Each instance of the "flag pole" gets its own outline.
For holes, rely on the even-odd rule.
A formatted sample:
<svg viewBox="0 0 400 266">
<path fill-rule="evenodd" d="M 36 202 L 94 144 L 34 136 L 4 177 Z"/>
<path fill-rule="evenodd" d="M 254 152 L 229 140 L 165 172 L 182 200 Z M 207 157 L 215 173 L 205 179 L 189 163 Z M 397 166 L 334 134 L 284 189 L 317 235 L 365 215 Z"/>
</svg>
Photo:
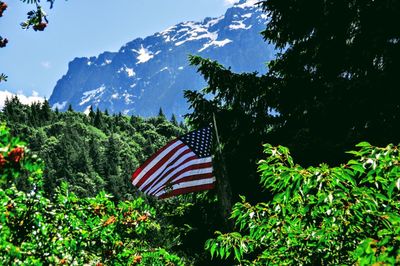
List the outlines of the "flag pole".
<svg viewBox="0 0 400 266">
<path fill-rule="evenodd" d="M 222 153 L 222 147 L 219 136 L 218 131 L 215 115 L 213 111 L 213 126 L 215 131 L 217 142 L 217 151 L 219 156 L 220 166 L 222 166 L 218 170 L 220 175 L 217 179 L 217 190 L 219 206 L 221 211 L 223 222 L 226 229 L 231 229 L 232 225 L 229 219 L 232 209 L 232 192 L 231 188 L 230 183 L 227 176 L 227 171 L 225 162 L 224 157 Z"/>
</svg>

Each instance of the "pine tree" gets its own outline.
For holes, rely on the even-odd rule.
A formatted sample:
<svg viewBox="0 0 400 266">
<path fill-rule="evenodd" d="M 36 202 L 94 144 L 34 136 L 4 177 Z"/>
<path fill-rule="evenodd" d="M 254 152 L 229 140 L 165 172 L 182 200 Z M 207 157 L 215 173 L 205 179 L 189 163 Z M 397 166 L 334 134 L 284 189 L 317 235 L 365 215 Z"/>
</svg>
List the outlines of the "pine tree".
<svg viewBox="0 0 400 266">
<path fill-rule="evenodd" d="M 40 117 L 41 121 L 45 122 L 50 122 L 52 118 L 52 113 L 50 105 L 47 99 L 46 98 L 42 104 L 41 103 L 40 113 Z"/>
<path fill-rule="evenodd" d="M 238 195 L 245 195 L 253 200 L 263 196 L 259 184 L 259 177 L 257 171 L 257 163 L 262 154 L 262 143 L 269 141 L 267 135 L 276 122 L 274 117 L 268 111 L 271 105 L 269 98 L 272 98 L 267 87 L 269 80 L 266 76 L 261 77 L 254 73 L 247 73 L 237 74 L 232 72 L 216 62 L 196 56 L 192 56 L 189 61 L 197 67 L 208 83 L 208 86 L 201 91 L 185 91 L 185 96 L 193 108 L 193 112 L 186 116 L 191 126 L 199 128 L 213 124 L 215 118 L 218 129 L 220 143 L 216 144 L 213 153 L 218 155 L 215 159 L 215 172 L 220 181 L 225 177 L 232 188 L 233 200 L 239 200 Z M 227 198 L 231 191 L 226 191 L 225 196 L 220 196 Z M 209 94 L 214 94 L 214 98 L 210 100 Z M 246 177 L 246 182 L 243 182 L 243 177 Z"/>
<path fill-rule="evenodd" d="M 88 115 L 90 124 L 94 124 L 95 114 L 93 110 L 92 104 L 89 109 L 89 113 Z"/>
<path fill-rule="evenodd" d="M 89 155 L 92 161 L 93 167 L 96 172 L 101 176 L 105 176 L 104 168 L 105 160 L 105 159 L 100 149 L 101 145 L 96 139 L 92 137 L 89 142 Z"/>
<path fill-rule="evenodd" d="M 174 126 L 178 126 L 178 124 L 175 114 L 172 114 L 171 118 L 170 122 L 171 120 L 171 122 Z"/>
<path fill-rule="evenodd" d="M 93 124 L 96 127 L 100 129 L 103 129 L 104 127 L 104 125 L 101 111 L 100 111 L 98 107 L 96 110 L 96 113 L 94 117 Z"/>
<path fill-rule="evenodd" d="M 165 118 L 165 115 L 161 107 L 160 107 L 158 115 L 160 117 Z"/>
<path fill-rule="evenodd" d="M 28 118 L 28 124 L 31 126 L 35 126 L 35 127 L 39 126 L 43 124 L 44 120 L 42 117 L 41 108 L 41 104 L 38 102 L 34 102 L 29 106 L 27 114 Z"/>
<path fill-rule="evenodd" d="M 334 164 L 343 161 L 344 152 L 360 141 L 368 141 L 376 145 L 386 145 L 391 142 L 400 143 L 400 118 L 399 91 L 400 77 L 398 73 L 400 66 L 400 32 L 395 22 L 400 16 L 400 6 L 397 1 L 352 0 L 338 1 L 334 0 L 320 1 L 307 1 L 297 0 L 286 2 L 278 0 L 263 1 L 263 7 L 271 19 L 263 34 L 265 38 L 284 51 L 270 65 L 269 75 L 273 78 L 278 111 L 285 126 L 275 134 L 274 140 L 290 148 L 295 157 L 306 163 L 313 164 L 323 161 Z"/>
</svg>

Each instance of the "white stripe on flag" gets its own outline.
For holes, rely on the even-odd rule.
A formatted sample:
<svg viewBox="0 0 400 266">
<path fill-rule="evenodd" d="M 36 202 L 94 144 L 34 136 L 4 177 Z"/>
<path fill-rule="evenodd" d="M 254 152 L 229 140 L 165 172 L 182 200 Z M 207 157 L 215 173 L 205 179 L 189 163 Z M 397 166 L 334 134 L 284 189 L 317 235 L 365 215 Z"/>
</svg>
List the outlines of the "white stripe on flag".
<svg viewBox="0 0 400 266">
<path fill-rule="evenodd" d="M 192 181 L 184 182 L 177 184 L 173 185 L 171 190 L 170 191 L 173 191 L 179 189 L 185 188 L 198 186 L 202 185 L 211 184 L 215 182 L 215 177 L 212 177 L 212 178 L 197 180 Z M 159 197 L 164 194 L 169 192 L 169 191 L 165 191 L 163 190 L 154 195 L 157 197 Z"/>
<path fill-rule="evenodd" d="M 165 161 L 163 165 L 158 168 L 157 169 L 154 173 L 147 177 L 147 180 L 138 188 L 142 191 L 144 187 L 156 178 L 157 178 L 160 173 L 164 171 L 164 170 L 173 160 L 177 158 L 180 154 L 189 149 L 189 147 L 185 145 L 177 151 L 170 157 Z M 183 142 L 179 141 L 177 141 L 181 143 Z"/>
<path fill-rule="evenodd" d="M 183 173 L 178 176 L 173 180 L 169 183 L 173 183 L 185 178 L 188 177 L 197 175 L 208 174 L 212 173 L 213 168 L 211 167 L 207 168 L 206 168 L 191 170 L 187 171 Z M 163 186 L 154 192 L 148 194 L 152 195 L 157 195 L 157 194 L 165 189 L 165 186 Z"/>
<path fill-rule="evenodd" d="M 205 157 L 207 158 L 195 159 L 191 160 L 183 164 L 178 167 L 173 171 L 166 176 L 164 177 L 154 186 L 145 191 L 144 192 L 148 194 L 151 194 L 163 185 L 168 182 L 169 179 L 177 173 L 182 170 L 189 166 L 201 164 L 206 163 L 210 163 L 211 161 L 211 157 Z M 172 166 L 177 166 L 180 164 L 178 163 L 177 163 Z M 212 173 L 212 169 L 211 167 L 211 171 Z"/>
<path fill-rule="evenodd" d="M 196 156 L 192 151 L 191 151 L 184 155 L 180 158 L 174 163 L 170 165 L 166 168 L 165 167 L 164 173 L 166 173 L 171 169 L 175 167 L 178 167 L 183 162 L 187 159 L 191 157 Z M 146 191 L 148 191 L 155 185 L 157 185 L 157 182 L 156 182 L 142 192 L 149 193 Z M 172 171 L 175 172 L 176 172 L 176 170 Z M 170 176 L 170 174 L 167 175 Z M 165 178 L 161 179 L 164 180 L 164 179 Z"/>
<path fill-rule="evenodd" d="M 152 160 L 140 173 L 132 182 L 133 185 L 136 185 L 147 172 L 152 168 L 153 168 L 156 163 L 161 160 L 172 150 L 179 145 L 183 143 L 182 142 L 178 140 L 162 152 L 161 153 L 157 155 L 157 157 Z"/>
<path fill-rule="evenodd" d="M 189 176 L 199 175 L 204 174 L 211 173 L 213 172 L 213 168 L 212 167 L 208 167 L 208 168 L 195 169 L 193 170 L 187 171 L 178 176 L 171 181 L 171 183 L 173 183 L 179 181 L 179 180 Z"/>
</svg>

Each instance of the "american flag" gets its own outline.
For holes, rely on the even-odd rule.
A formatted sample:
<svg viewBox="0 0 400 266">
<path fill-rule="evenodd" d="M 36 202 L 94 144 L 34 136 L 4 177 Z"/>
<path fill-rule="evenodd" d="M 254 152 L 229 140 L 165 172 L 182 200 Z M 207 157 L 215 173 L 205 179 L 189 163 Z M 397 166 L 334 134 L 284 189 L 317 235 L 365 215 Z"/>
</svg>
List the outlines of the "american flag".
<svg viewBox="0 0 400 266">
<path fill-rule="evenodd" d="M 159 150 L 133 173 L 131 181 L 133 185 L 146 194 L 154 196 L 158 198 L 165 198 L 196 191 L 208 190 L 214 188 L 215 182 L 215 178 L 213 174 L 211 155 L 211 149 L 212 135 L 210 126 L 202 129 L 190 132 L 170 142 Z"/>
</svg>

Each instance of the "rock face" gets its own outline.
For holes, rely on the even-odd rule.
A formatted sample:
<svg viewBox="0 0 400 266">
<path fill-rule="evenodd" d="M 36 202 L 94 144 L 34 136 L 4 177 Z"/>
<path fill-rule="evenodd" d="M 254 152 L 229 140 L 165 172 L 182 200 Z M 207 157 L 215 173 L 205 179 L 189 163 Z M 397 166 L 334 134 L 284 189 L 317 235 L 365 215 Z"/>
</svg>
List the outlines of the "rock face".
<svg viewBox="0 0 400 266">
<path fill-rule="evenodd" d="M 272 46 L 265 43 L 260 33 L 266 27 L 267 15 L 254 5 L 254 0 L 243 0 L 226 11 L 225 15 L 217 18 L 207 18 L 200 22 L 183 22 L 146 38 L 138 38 L 122 46 L 118 52 L 105 52 L 96 57 L 86 58 L 76 58 L 69 64 L 68 71 L 57 83 L 49 100 L 51 105 L 62 111 L 67 109 L 70 103 L 74 110 L 87 111 L 90 106 L 97 107 L 103 110 L 107 109 L 111 113 L 119 112 L 144 116 L 156 115 L 161 107 L 165 114 L 169 116 L 173 113 L 179 117 L 188 112 L 188 106 L 182 92 L 187 89 L 198 90 L 206 85 L 201 75 L 199 75 L 194 67 L 189 66 L 188 55 L 197 55 L 215 60 L 236 72 L 251 72 L 256 71 L 262 73 L 266 72 L 266 63 L 274 57 L 275 51 Z"/>
</svg>

